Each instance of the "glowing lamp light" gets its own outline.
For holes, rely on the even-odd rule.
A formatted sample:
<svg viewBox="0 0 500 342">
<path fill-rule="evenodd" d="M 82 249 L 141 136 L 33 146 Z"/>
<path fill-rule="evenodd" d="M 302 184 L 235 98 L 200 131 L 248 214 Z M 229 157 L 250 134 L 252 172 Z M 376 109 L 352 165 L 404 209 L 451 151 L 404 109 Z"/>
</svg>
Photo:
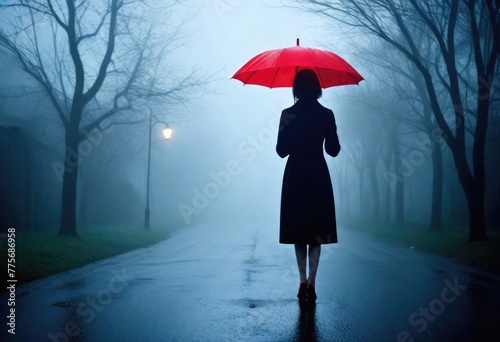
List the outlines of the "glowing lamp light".
<svg viewBox="0 0 500 342">
<path fill-rule="evenodd" d="M 167 124 L 164 128 L 163 130 L 163 134 L 166 140 L 169 140 L 171 137 L 173 133 L 173 129 Z"/>
</svg>

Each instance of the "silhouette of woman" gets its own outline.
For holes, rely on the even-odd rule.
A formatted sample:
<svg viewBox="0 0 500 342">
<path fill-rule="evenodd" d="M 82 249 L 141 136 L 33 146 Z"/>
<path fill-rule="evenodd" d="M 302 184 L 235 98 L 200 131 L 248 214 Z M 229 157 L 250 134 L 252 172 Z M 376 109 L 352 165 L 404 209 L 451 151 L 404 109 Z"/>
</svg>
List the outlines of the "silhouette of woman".
<svg viewBox="0 0 500 342">
<path fill-rule="evenodd" d="M 303 69 L 296 74 L 293 86 L 294 105 L 282 111 L 276 149 L 277 153 L 281 158 L 288 157 L 284 173 L 282 188 L 280 220 L 280 235 L 279 242 L 283 244 L 294 244 L 300 278 L 298 296 L 300 302 L 306 300 L 312 302 L 316 301 L 315 282 L 321 248 L 321 244 L 337 243 L 336 223 L 333 190 L 328 168 L 323 153 L 323 143 L 326 153 L 333 157 L 337 156 L 340 150 L 340 146 L 336 130 L 335 118 L 332 111 L 324 107 L 317 101 L 322 93 L 319 81 L 314 71 L 309 69 Z M 306 279 L 306 258 L 308 254 L 309 260 L 309 273 Z"/>
</svg>

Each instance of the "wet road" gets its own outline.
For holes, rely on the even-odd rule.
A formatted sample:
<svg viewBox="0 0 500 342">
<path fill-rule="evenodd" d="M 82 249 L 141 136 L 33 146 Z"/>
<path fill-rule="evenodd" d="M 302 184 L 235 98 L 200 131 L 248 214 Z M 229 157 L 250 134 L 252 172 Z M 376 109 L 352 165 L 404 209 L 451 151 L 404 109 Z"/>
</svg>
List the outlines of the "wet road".
<svg viewBox="0 0 500 342">
<path fill-rule="evenodd" d="M 396 247 L 348 230 L 339 229 L 339 244 L 323 246 L 317 278 L 317 302 L 315 307 L 300 308 L 296 299 L 298 281 L 293 246 L 277 244 L 277 228 L 234 225 L 199 225 L 179 231 L 168 240 L 151 247 L 138 250 L 22 286 L 16 290 L 16 338 L 6 332 L 5 318 L 7 314 L 6 293 L 1 294 L 0 299 L 3 321 L 0 339 L 6 341 L 301 341 L 500 341 L 500 278 L 467 266 L 405 248 Z"/>
</svg>

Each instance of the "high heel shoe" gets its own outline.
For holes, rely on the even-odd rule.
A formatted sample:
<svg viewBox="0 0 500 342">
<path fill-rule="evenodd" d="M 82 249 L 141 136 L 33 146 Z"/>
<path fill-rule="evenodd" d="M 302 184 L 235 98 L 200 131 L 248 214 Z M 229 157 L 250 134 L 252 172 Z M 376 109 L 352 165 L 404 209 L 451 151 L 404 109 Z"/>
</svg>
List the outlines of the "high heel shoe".
<svg viewBox="0 0 500 342">
<path fill-rule="evenodd" d="M 315 287 L 313 286 L 314 285 L 308 284 L 307 289 L 307 298 L 308 302 L 314 302 L 317 298 L 316 292 L 315 291 Z"/>
<path fill-rule="evenodd" d="M 299 290 L 297 296 L 300 302 L 307 300 L 307 282 L 301 282 L 299 286 Z"/>
</svg>

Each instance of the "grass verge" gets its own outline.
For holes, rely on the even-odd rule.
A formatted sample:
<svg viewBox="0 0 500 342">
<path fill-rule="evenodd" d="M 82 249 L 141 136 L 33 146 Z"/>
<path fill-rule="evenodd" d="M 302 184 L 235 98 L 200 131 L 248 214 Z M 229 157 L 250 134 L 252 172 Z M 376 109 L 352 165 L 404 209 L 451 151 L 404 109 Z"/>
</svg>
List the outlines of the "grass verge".
<svg viewBox="0 0 500 342">
<path fill-rule="evenodd" d="M 156 229 L 147 230 L 135 227 L 88 227 L 79 230 L 79 237 L 57 236 L 55 232 L 42 232 L 32 233 L 16 232 L 15 241 L 15 277 L 17 281 L 17 286 L 38 279 L 79 267 L 93 262 L 114 256 L 136 249 L 152 245 L 168 238 L 172 231 Z M 7 274 L 7 238 L 1 240 L 0 249 L 1 270 L 3 274 Z"/>
<path fill-rule="evenodd" d="M 345 227 L 351 229 L 373 236 L 404 247 L 412 247 L 418 250 L 450 258 L 465 263 L 479 267 L 500 275 L 500 234 L 493 232 L 488 233 L 489 240 L 471 243 L 467 243 L 468 235 L 468 227 L 444 224 L 440 230 L 429 230 L 428 226 L 424 224 L 397 224 L 393 223 L 385 224 L 376 224 L 372 222 L 354 222 L 352 221 L 344 224 Z"/>
</svg>

